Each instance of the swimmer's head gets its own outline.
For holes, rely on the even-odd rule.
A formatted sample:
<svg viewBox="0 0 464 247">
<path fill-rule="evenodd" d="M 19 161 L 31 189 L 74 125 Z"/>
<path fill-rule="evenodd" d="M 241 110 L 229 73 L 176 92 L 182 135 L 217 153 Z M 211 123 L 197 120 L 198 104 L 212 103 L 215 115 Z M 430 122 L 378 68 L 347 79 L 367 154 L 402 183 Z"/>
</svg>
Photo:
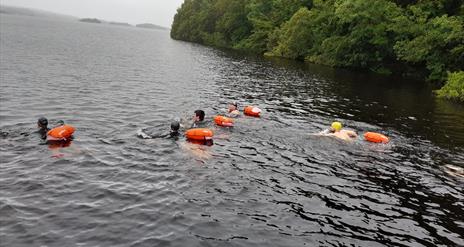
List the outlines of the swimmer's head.
<svg viewBox="0 0 464 247">
<path fill-rule="evenodd" d="M 331 125 L 331 130 L 334 130 L 332 131 L 337 132 L 341 130 L 343 126 L 342 125 L 340 122 L 333 122 Z"/>
<path fill-rule="evenodd" d="M 237 102 L 233 102 L 231 103 L 230 103 L 228 108 L 229 112 L 231 112 L 237 110 L 238 110 L 238 104 Z"/>
<path fill-rule="evenodd" d="M 64 121 L 63 120 L 59 120 L 57 123 L 58 126 L 63 126 L 64 125 Z"/>
<path fill-rule="evenodd" d="M 45 117 L 41 117 L 39 118 L 37 123 L 39 128 L 46 128 L 48 125 L 48 121 Z"/>
<path fill-rule="evenodd" d="M 205 112 L 202 110 L 197 110 L 193 113 L 195 114 L 194 119 L 194 121 L 203 121 L 205 116 Z"/>
<path fill-rule="evenodd" d="M 175 121 L 171 123 L 171 131 L 176 132 L 180 129 L 180 123 L 177 121 Z"/>
</svg>

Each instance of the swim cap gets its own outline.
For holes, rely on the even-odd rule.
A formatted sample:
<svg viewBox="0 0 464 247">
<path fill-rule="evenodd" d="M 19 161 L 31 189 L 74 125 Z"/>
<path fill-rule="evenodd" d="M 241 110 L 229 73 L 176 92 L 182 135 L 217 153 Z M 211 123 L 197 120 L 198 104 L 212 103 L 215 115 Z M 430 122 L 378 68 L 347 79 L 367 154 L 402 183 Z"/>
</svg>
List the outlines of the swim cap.
<svg viewBox="0 0 464 247">
<path fill-rule="evenodd" d="M 40 117 L 38 120 L 38 124 L 42 126 L 47 126 L 48 124 L 48 120 L 44 117 Z"/>
<path fill-rule="evenodd" d="M 340 131 L 342 128 L 343 127 L 341 123 L 339 122 L 333 122 L 331 125 L 331 127 L 337 131 Z"/>
<path fill-rule="evenodd" d="M 176 131 L 178 131 L 180 127 L 180 123 L 177 121 L 175 121 L 171 123 L 171 130 Z"/>
</svg>

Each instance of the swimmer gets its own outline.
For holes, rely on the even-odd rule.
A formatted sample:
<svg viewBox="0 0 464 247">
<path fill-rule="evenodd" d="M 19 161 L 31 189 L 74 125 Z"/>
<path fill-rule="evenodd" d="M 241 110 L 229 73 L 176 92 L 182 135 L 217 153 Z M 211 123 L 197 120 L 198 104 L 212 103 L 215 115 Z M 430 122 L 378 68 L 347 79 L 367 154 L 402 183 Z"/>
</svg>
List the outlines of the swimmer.
<svg viewBox="0 0 464 247">
<path fill-rule="evenodd" d="M 170 132 L 167 134 L 158 134 L 146 133 L 151 131 L 148 129 L 144 129 L 138 131 L 140 132 L 137 132 L 137 136 L 144 139 L 164 138 L 177 138 L 180 136 L 180 132 L 179 131 L 181 126 L 179 122 L 177 121 L 173 121 L 170 126 Z"/>
<path fill-rule="evenodd" d="M 353 141 L 357 136 L 357 135 L 354 131 L 348 130 L 344 130 L 342 129 L 343 127 L 341 123 L 339 122 L 333 122 L 330 128 L 317 134 L 317 135 L 334 137 L 347 141 Z"/>
<path fill-rule="evenodd" d="M 452 165 L 445 165 L 445 172 L 450 175 L 457 177 L 459 177 L 464 178 L 464 168 Z"/>
<path fill-rule="evenodd" d="M 238 106 L 237 102 L 232 102 L 234 103 L 229 104 L 228 108 L 228 112 L 227 116 L 233 118 L 235 118 L 239 116 L 240 114 L 239 109 L 238 111 Z"/>
<path fill-rule="evenodd" d="M 194 112 L 193 123 L 191 127 L 192 128 L 201 128 L 205 126 L 204 118 L 205 116 L 205 112 L 202 110 L 197 110 Z"/>
<path fill-rule="evenodd" d="M 180 123 L 177 121 L 175 121 L 171 123 L 171 128 L 169 136 L 173 138 L 176 137 L 178 137 L 180 134 L 179 130 L 180 128 Z"/>
<path fill-rule="evenodd" d="M 37 125 L 39 129 L 36 133 L 38 133 L 40 135 L 41 139 L 45 140 L 47 138 L 47 134 L 50 129 L 48 127 L 48 122 L 47 118 L 43 117 L 40 117 L 38 120 Z"/>
</svg>

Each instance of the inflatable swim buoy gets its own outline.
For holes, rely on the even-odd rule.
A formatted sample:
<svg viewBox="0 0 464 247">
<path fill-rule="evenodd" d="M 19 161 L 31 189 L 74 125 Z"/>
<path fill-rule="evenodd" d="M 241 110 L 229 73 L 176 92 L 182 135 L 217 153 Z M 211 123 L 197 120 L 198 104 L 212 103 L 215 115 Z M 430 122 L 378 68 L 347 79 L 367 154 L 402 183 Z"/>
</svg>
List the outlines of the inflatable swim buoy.
<svg viewBox="0 0 464 247">
<path fill-rule="evenodd" d="M 186 131 L 185 136 L 186 134 L 187 139 L 192 140 L 202 141 L 211 140 L 214 134 L 210 129 L 204 128 L 194 128 L 196 129 L 191 129 Z"/>
<path fill-rule="evenodd" d="M 378 133 L 372 132 L 368 132 L 364 134 L 365 141 L 366 140 L 370 142 L 379 143 L 387 143 L 389 142 L 389 138 L 384 135 Z"/>
<path fill-rule="evenodd" d="M 218 115 L 218 116 L 215 117 L 214 120 L 217 125 L 227 127 L 233 127 L 234 125 L 234 120 L 230 118 Z"/>
<path fill-rule="evenodd" d="M 50 130 L 47 134 L 47 140 L 61 141 L 70 139 L 73 134 L 75 130 L 76 129 L 72 126 L 68 125 L 64 125 L 57 127 Z"/>
<path fill-rule="evenodd" d="M 244 109 L 244 114 L 248 116 L 259 117 L 260 117 L 261 109 L 257 107 L 250 106 L 246 106 Z"/>
</svg>

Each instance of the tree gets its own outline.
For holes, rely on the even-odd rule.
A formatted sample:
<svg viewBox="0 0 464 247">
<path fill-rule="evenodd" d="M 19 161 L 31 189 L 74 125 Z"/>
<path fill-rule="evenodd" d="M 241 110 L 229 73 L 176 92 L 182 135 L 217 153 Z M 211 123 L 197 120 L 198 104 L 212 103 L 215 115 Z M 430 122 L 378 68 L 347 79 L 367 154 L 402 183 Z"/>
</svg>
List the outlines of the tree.
<svg viewBox="0 0 464 247">
<path fill-rule="evenodd" d="M 436 92 L 438 96 L 443 98 L 459 100 L 459 101 L 464 102 L 464 72 L 462 71 L 458 71 L 460 72 L 449 73 L 447 83 L 441 89 Z"/>
<path fill-rule="evenodd" d="M 312 42 L 311 39 L 311 29 L 307 27 L 311 26 L 312 18 L 310 11 L 306 7 L 302 7 L 301 9 L 294 14 L 290 20 L 283 25 L 280 31 L 275 35 L 279 36 L 276 47 L 272 51 L 267 54 L 270 55 L 274 55 L 288 58 L 297 59 L 303 59 L 307 54 Z"/>
<path fill-rule="evenodd" d="M 403 67 L 420 69 L 429 72 L 428 80 L 444 82 L 449 71 L 464 71 L 464 2 L 460 0 L 185 0 L 175 16 L 171 31 L 171 38 L 201 43 L 209 45 L 245 50 L 257 53 L 294 59 L 304 59 L 310 62 L 332 66 L 358 68 L 385 73 L 390 73 L 391 68 Z"/>
<path fill-rule="evenodd" d="M 464 70 L 464 39 L 464 23 L 462 18 L 444 15 L 431 19 L 424 24 L 419 21 L 412 27 L 411 38 L 403 40 L 397 42 L 394 48 L 398 57 L 405 61 L 416 64 L 424 64 L 430 72 L 428 79 L 434 81 L 443 81 L 446 77 L 447 71 Z"/>
</svg>

